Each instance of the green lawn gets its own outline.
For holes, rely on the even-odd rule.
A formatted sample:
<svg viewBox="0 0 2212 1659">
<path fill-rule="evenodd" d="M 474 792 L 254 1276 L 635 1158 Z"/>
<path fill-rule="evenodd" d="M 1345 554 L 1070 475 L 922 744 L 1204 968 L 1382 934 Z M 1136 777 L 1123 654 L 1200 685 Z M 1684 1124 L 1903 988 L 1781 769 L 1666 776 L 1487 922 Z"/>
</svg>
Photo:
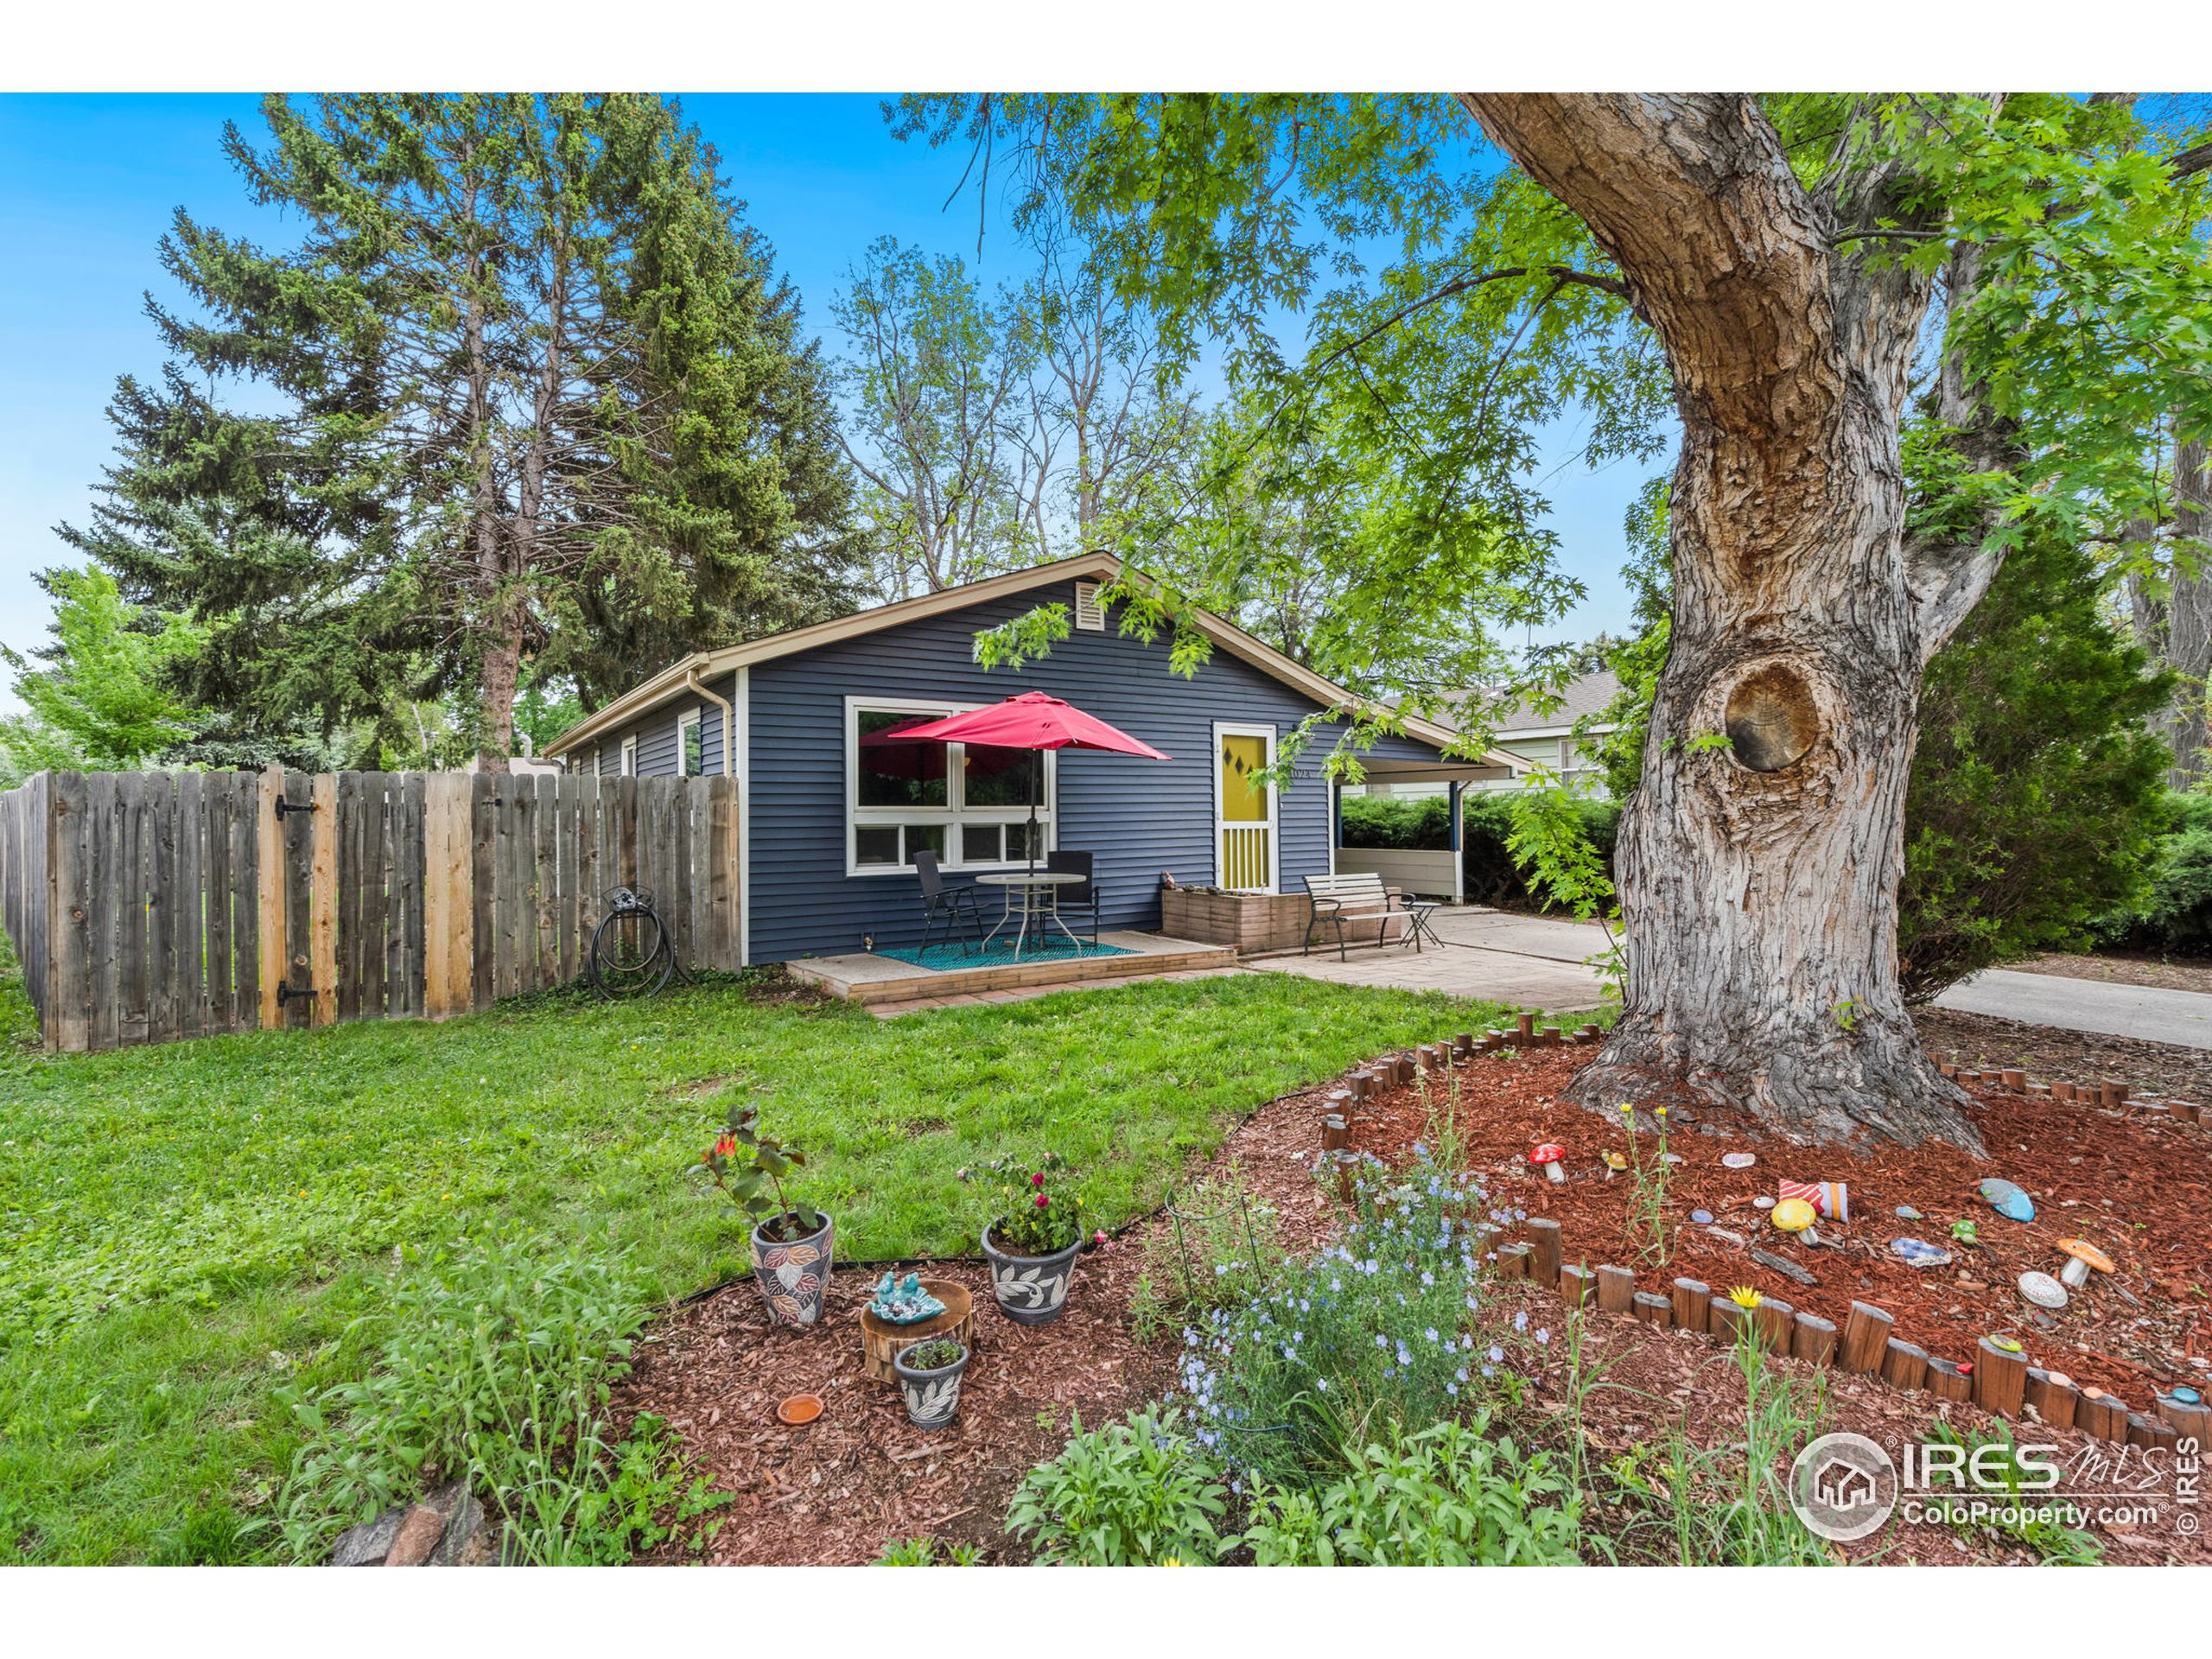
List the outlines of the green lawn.
<svg viewBox="0 0 2212 1659">
<path fill-rule="evenodd" d="M 0 1056 L 0 1559 L 66 1561 L 162 1559 L 196 1508 L 262 1503 L 288 1462 L 292 1440 L 270 1391 L 286 1378 L 324 1385 L 354 1373 L 367 1343 L 348 1323 L 375 1311 L 397 1254 L 477 1232 L 549 1232 L 631 1253 L 661 1296 L 679 1295 L 741 1270 L 742 1235 L 725 1205 L 696 1192 L 686 1174 L 738 1088 L 752 1090 L 766 1130 L 808 1151 L 807 1194 L 836 1215 L 840 1255 L 852 1260 L 971 1250 L 979 1215 L 954 1169 L 1005 1153 L 1059 1149 L 1077 1165 L 1102 1224 L 1112 1226 L 1156 1204 L 1179 1172 L 1256 1104 L 1384 1047 L 1480 1024 L 1490 1011 L 1439 997 L 1342 988 L 1287 976 L 1255 975 L 1094 991 L 879 1022 L 860 1011 L 756 998 L 725 982 L 617 1008 L 562 995 L 435 1027 L 393 1022 L 238 1036 L 91 1057 Z M 24 1030 L 20 988 L 0 981 L 0 1034 Z"/>
</svg>

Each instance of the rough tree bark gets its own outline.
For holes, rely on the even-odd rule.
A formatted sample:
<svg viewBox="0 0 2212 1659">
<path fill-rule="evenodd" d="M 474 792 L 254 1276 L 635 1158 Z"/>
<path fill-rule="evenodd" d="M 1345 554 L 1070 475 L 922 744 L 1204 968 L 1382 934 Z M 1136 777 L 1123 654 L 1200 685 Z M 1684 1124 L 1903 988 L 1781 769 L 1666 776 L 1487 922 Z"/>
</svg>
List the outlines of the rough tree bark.
<svg viewBox="0 0 2212 1659">
<path fill-rule="evenodd" d="M 1659 681 L 1641 785 L 1624 810 L 1616 855 L 1630 946 L 1624 1010 L 1609 1040 L 1577 1081 L 1577 1098 L 1596 1108 L 1669 1097 L 1743 1109 L 1800 1140 L 1942 1138 L 1980 1150 L 1960 1092 L 1930 1066 L 1907 1014 L 1897 980 L 1896 899 L 1923 664 L 1984 592 L 1996 563 L 1974 549 L 1907 546 L 1899 431 L 1914 342 L 1929 302 L 1929 282 L 1872 262 L 1847 233 L 1891 208 L 1879 168 L 1861 169 L 1817 199 L 1797 181 L 1767 120 L 1748 97 L 1481 95 L 1464 100 L 1485 129 L 1539 183 L 1580 215 L 1613 260 L 1669 354 L 1684 434 L 1670 501 L 1674 587 L 1671 654 Z"/>
<path fill-rule="evenodd" d="M 2139 639 L 2159 662 L 2182 677 L 2173 703 L 2162 722 L 2175 760 L 2167 779 L 2175 789 L 2190 789 L 2203 774 L 2212 730 L 2208 730 L 2208 698 L 2212 696 L 2212 482 L 2208 482 L 2206 445 L 2200 442 L 2181 442 L 2174 444 L 2174 482 L 2171 530 L 2178 549 L 2164 592 L 2156 592 L 2141 578 L 2132 579 L 2129 587 L 2133 627 Z M 2156 534 L 2156 524 L 2146 519 L 2131 526 L 2127 539 L 2148 542 Z"/>
</svg>

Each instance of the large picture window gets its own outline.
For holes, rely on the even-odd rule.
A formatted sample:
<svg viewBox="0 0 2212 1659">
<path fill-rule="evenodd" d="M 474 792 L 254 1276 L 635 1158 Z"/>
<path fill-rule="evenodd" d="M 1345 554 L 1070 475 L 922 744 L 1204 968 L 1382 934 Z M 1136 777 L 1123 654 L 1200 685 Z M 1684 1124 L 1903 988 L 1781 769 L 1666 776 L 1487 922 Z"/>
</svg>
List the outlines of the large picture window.
<svg viewBox="0 0 2212 1659">
<path fill-rule="evenodd" d="M 948 869 L 998 868 L 1024 862 L 1033 855 L 1027 837 L 1033 805 L 1037 820 L 1037 858 L 1052 846 L 1054 764 L 1049 753 L 993 747 L 901 741 L 901 732 L 973 706 L 889 699 L 847 699 L 849 870 L 855 874 L 885 874 L 912 870 L 916 851 L 930 849 Z"/>
</svg>

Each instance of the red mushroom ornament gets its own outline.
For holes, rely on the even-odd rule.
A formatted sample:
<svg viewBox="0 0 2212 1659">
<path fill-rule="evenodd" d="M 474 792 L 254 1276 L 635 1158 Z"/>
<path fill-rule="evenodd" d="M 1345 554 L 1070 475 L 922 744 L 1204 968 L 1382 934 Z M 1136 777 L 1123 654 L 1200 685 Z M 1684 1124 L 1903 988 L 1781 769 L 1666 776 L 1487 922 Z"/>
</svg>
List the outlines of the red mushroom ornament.
<svg viewBox="0 0 2212 1659">
<path fill-rule="evenodd" d="M 1567 1180 L 1563 1163 L 1566 1150 L 1560 1144 L 1546 1142 L 1535 1146 L 1529 1155 L 1529 1161 L 1543 1167 L 1548 1179 L 1555 1184 L 1563 1184 Z"/>
</svg>

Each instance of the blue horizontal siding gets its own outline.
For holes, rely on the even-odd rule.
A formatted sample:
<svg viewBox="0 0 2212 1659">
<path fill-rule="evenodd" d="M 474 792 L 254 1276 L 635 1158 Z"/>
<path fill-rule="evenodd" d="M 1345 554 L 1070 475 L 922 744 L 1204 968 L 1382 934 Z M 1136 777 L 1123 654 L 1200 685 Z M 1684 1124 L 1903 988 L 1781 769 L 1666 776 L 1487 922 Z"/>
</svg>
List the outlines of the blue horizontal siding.
<svg viewBox="0 0 2212 1659">
<path fill-rule="evenodd" d="M 1193 679 L 1171 673 L 1166 641 L 1150 645 L 1112 632 L 1076 632 L 1025 671 L 986 672 L 973 661 L 974 634 L 1050 601 L 1072 604 L 1072 588 L 1049 588 L 909 623 L 753 667 L 750 671 L 751 957 L 756 963 L 859 950 L 870 935 L 879 947 L 919 944 L 923 930 L 918 881 L 912 874 L 847 876 L 845 867 L 844 698 L 874 696 L 983 703 L 1031 689 L 1060 696 L 1173 756 L 1169 764 L 1095 752 L 1065 752 L 1058 758 L 1058 846 L 1093 852 L 1107 927 L 1157 928 L 1162 872 L 1185 886 L 1215 882 L 1212 723 L 1271 724 L 1282 737 L 1316 706 L 1292 688 L 1217 649 Z M 1331 805 L 1320 765 L 1334 734 L 1319 733 L 1279 799 L 1281 887 L 1295 893 L 1302 876 L 1328 870 Z M 1395 758 L 1436 759 L 1435 749 L 1409 739 L 1383 738 L 1374 753 Z M 985 913 L 996 914 L 999 895 L 984 889 Z M 672 735 L 673 709 L 639 724 L 666 723 Z"/>
</svg>

